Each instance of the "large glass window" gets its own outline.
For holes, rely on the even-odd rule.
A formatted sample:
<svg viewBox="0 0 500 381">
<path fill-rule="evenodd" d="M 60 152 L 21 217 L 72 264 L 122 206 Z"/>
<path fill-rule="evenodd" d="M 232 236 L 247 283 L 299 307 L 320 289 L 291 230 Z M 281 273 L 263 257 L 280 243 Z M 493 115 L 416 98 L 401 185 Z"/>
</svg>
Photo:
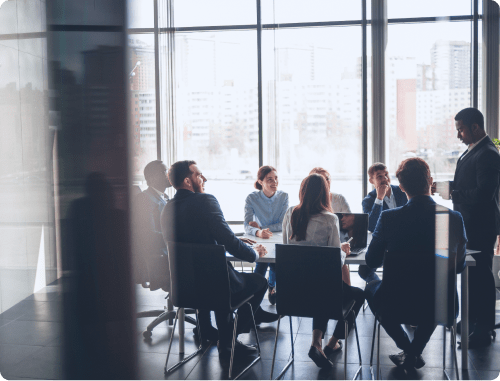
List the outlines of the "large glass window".
<svg viewBox="0 0 500 381">
<path fill-rule="evenodd" d="M 386 55 L 386 136 L 389 148 L 386 153 L 389 170 L 394 175 L 399 163 L 405 158 L 417 156 L 423 158 L 429 165 L 436 181 L 448 180 L 452 179 L 458 157 L 466 149 L 456 137 L 454 118 L 457 112 L 466 107 L 470 107 L 471 97 L 470 81 L 471 75 L 471 43 L 470 36 L 471 22 L 439 22 L 437 23 L 389 25 Z"/>
<path fill-rule="evenodd" d="M 298 194 L 301 181 L 307 176 L 312 168 L 319 166 L 328 170 L 332 176 L 332 192 L 344 194 L 353 210 L 360 210 L 362 158 L 361 97 L 361 26 L 343 27 L 281 29 L 263 32 L 263 84 L 265 163 L 276 164 L 281 180 L 281 188 L 289 193 L 290 205 L 298 204 Z"/>
<path fill-rule="evenodd" d="M 135 181 L 142 181 L 144 168 L 147 163 L 157 159 L 156 110 L 155 73 L 154 48 L 154 35 L 152 34 L 129 34 L 128 38 L 129 56 L 128 54 L 129 64 L 128 84 L 130 91 L 129 100 L 130 104 L 129 111 L 129 124 L 131 131 L 132 172 Z"/>
<path fill-rule="evenodd" d="M 247 195 L 254 190 L 252 186 L 259 164 L 257 83 L 257 40 L 255 31 L 225 31 L 223 32 L 205 32 L 177 33 L 175 39 L 176 85 L 176 111 L 175 125 L 178 132 L 176 145 L 177 149 L 177 160 L 191 159 L 196 160 L 208 181 L 206 185 L 206 192 L 213 194 L 217 197 L 227 220 L 238 221 L 243 220 L 244 201 Z"/>
</svg>

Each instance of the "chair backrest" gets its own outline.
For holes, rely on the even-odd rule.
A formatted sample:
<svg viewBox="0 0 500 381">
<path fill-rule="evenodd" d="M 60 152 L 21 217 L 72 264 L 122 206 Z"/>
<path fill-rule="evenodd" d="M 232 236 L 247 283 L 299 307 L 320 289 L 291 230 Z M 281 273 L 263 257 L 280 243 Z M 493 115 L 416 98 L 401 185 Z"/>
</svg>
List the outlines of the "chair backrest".
<svg viewBox="0 0 500 381">
<path fill-rule="evenodd" d="M 383 279 L 380 291 L 382 292 L 380 313 L 383 318 L 391 318 L 398 322 L 417 325 L 421 322 L 433 319 L 436 323 L 449 325 L 450 318 L 453 322 L 454 314 L 456 267 L 456 256 L 452 252 L 449 258 L 442 257 L 436 254 L 434 250 L 416 250 L 410 251 L 386 252 L 384 258 Z"/>
<path fill-rule="evenodd" d="M 230 310 L 230 295 L 229 280 L 224 246 L 220 245 L 168 242 L 167 244 L 170 267 L 171 295 L 173 305 L 177 307 L 212 310 Z"/>
<path fill-rule="evenodd" d="M 276 244 L 276 280 L 279 290 L 277 294 L 276 308 L 279 315 L 284 315 L 304 317 L 313 317 L 322 316 L 338 320 L 342 317 L 342 277 L 340 248 L 316 246 Z"/>
</svg>

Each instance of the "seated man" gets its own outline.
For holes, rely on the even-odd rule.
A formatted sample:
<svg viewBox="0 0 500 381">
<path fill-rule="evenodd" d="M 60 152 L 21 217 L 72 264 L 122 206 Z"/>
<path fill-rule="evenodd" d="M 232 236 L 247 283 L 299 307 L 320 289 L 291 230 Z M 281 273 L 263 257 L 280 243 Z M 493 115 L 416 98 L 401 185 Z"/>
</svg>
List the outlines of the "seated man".
<svg viewBox="0 0 500 381">
<path fill-rule="evenodd" d="M 368 169 L 369 181 L 376 188 L 370 192 L 362 201 L 363 212 L 369 214 L 368 230 L 373 232 L 382 211 L 402 206 L 406 204 L 408 200 L 406 195 L 396 186 L 390 185 L 390 177 L 386 165 L 382 163 L 375 163 Z M 373 280 L 380 280 L 374 269 L 372 269 L 365 265 L 360 265 L 358 271 L 360 277 L 368 283 Z"/>
<path fill-rule="evenodd" d="M 410 158 L 401 163 L 396 174 L 399 181 L 401 190 L 408 196 L 409 202 L 404 206 L 382 212 L 376 227 L 366 255 L 366 262 L 369 267 L 374 268 L 381 266 L 386 251 L 404 254 L 409 250 L 417 250 L 423 253 L 430 252 L 434 258 L 436 237 L 435 230 L 436 204 L 430 196 L 430 188 L 432 184 L 429 167 L 425 161 L 419 158 Z M 402 366 L 408 370 L 424 367 L 425 363 L 421 355 L 436 326 L 434 315 L 430 321 L 420 322 L 415 331 L 412 343 L 399 323 L 391 321 L 390 316 L 384 315 L 381 320 L 381 324 L 389 335 L 403 352 L 388 357 L 398 366 Z M 448 243 L 449 251 L 456 254 L 457 272 L 461 272 L 465 266 L 465 246 L 467 241 L 463 221 L 460 213 L 438 206 L 449 215 L 449 239 Z M 370 282 L 365 289 L 365 296 L 374 315 L 378 312 L 384 297 L 383 279 Z M 421 274 L 423 279 L 427 279 L 430 274 Z M 394 300 L 394 307 L 397 308 L 398 301 Z M 402 272 L 413 269 L 397 269 Z M 400 288 L 404 289 L 406 285 L 402 284 Z M 415 297 L 408 294 L 408 298 Z"/>
<path fill-rule="evenodd" d="M 256 246 L 254 250 L 236 237 L 226 222 L 218 202 L 214 196 L 204 193 L 204 185 L 206 180 L 194 161 L 185 160 L 174 163 L 170 168 L 168 174 L 169 180 L 177 191 L 173 199 L 167 204 L 162 213 L 161 218 L 162 231 L 165 242 L 171 241 L 201 244 L 217 244 L 224 245 L 227 252 L 244 261 L 253 262 L 266 254 L 266 249 L 261 245 Z M 278 316 L 264 311 L 259 307 L 267 288 L 267 281 L 262 275 L 251 273 L 241 273 L 235 270 L 230 262 L 227 261 L 231 292 L 231 298 L 238 300 L 254 295 L 250 302 L 255 313 L 256 324 L 278 320 Z M 218 344 L 219 354 L 225 356 L 230 355 L 233 331 L 232 314 L 225 312 L 215 311 L 219 340 Z M 248 332 L 251 322 L 251 313 L 248 305 L 243 305 L 239 311 L 238 333 Z M 236 353 L 246 353 L 256 351 L 254 347 L 245 345 L 237 340 L 235 349 Z"/>
<path fill-rule="evenodd" d="M 170 290 L 170 277 L 167 250 L 161 231 L 160 216 L 168 200 L 168 196 L 164 193 L 168 187 L 172 187 L 167 176 L 167 169 L 164 163 L 158 159 L 147 164 L 144 169 L 144 176 L 149 188 L 135 196 L 133 204 L 135 221 L 133 229 L 136 238 L 135 243 L 136 247 L 135 252 L 141 254 L 134 265 L 134 272 L 139 276 L 139 272 L 147 272 L 146 279 L 143 274 L 141 277 L 149 282 L 151 291 L 161 288 Z M 215 341 L 218 336 L 217 330 L 211 326 L 210 311 L 204 311 L 199 314 L 201 328 L 204 333 L 204 338 Z M 149 272 L 148 268 L 154 270 Z M 194 332 L 198 334 L 195 327 Z"/>
</svg>

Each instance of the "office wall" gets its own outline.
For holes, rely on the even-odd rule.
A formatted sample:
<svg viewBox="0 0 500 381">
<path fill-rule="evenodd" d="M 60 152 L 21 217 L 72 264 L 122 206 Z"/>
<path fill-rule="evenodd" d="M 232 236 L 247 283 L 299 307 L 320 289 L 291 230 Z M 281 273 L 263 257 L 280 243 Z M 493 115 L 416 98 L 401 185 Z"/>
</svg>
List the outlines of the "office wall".
<svg viewBox="0 0 500 381">
<path fill-rule="evenodd" d="M 45 0 L 8 0 L 0 2 L 0 313 L 8 309 L 23 299 L 57 278 L 57 261 L 54 224 L 53 147 L 55 131 L 50 122 L 47 70 Z"/>
</svg>

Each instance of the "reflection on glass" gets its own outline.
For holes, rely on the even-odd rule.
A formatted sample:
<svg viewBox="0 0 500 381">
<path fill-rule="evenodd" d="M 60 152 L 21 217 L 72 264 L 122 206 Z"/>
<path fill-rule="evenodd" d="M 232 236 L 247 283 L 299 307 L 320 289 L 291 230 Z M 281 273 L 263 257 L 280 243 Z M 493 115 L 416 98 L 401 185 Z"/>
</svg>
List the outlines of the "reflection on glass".
<svg viewBox="0 0 500 381">
<path fill-rule="evenodd" d="M 405 0 L 387 0 L 387 12 L 388 18 L 430 17 L 440 17 L 462 15 L 471 15 L 471 0 L 441 0 L 437 1 L 433 0 L 421 0 L 417 1 Z"/>
<path fill-rule="evenodd" d="M 205 0 L 182 0 L 174 2 L 175 27 L 207 26 L 226 25 L 241 25 L 256 24 L 256 0 L 213 0 L 209 1 Z"/>
<path fill-rule="evenodd" d="M 143 180 L 143 169 L 147 163 L 157 158 L 156 137 L 156 107 L 155 84 L 154 39 L 152 34 L 128 35 L 129 60 L 128 79 L 130 92 L 129 125 L 131 129 L 132 163 L 132 171 L 135 181 Z"/>
<path fill-rule="evenodd" d="M 287 29 L 263 32 L 263 61 L 264 149 L 264 164 L 275 164 L 281 176 L 281 188 L 290 195 L 290 205 L 297 204 L 300 183 L 313 167 L 319 166 L 328 170 L 332 176 L 332 192 L 344 194 L 353 211 L 360 210 L 362 157 L 361 146 L 361 27 L 334 27 L 328 28 Z"/>
<path fill-rule="evenodd" d="M 127 28 L 154 28 L 154 0 L 127 0 Z"/>
<path fill-rule="evenodd" d="M 462 108 L 470 107 L 470 77 L 471 73 L 470 60 L 470 22 L 450 23 L 445 22 L 436 24 L 390 25 L 388 29 L 388 44 L 386 54 L 386 138 L 389 143 L 387 153 L 389 172 L 393 174 L 402 160 L 409 157 L 422 157 L 429 165 L 436 181 L 452 179 L 458 157 L 466 149 L 456 137 L 454 117 Z"/>
<path fill-rule="evenodd" d="M 361 1 L 324 0 L 313 0 L 307 1 L 307 4 L 300 0 L 261 0 L 262 17 L 262 23 L 266 24 L 273 23 L 319 22 L 351 20 L 361 20 L 362 16 L 361 11 Z"/>
<path fill-rule="evenodd" d="M 258 170 L 257 66 L 256 31 L 225 32 L 177 33 L 175 41 L 176 63 L 176 126 L 179 133 L 177 137 L 177 160 L 192 159 L 197 161 L 200 168 L 207 179 L 206 192 L 213 194 L 218 198 L 227 220 L 243 220 L 244 197 L 252 191 L 253 178 Z"/>
</svg>

